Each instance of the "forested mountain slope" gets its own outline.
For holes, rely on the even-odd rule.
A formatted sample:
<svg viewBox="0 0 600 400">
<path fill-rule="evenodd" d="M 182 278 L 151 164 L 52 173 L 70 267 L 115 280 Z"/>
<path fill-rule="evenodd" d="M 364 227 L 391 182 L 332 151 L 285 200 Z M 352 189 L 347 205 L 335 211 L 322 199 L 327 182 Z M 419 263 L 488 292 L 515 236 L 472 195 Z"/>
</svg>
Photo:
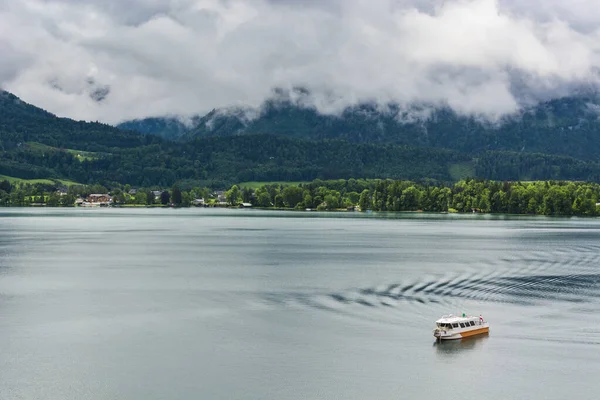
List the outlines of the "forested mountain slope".
<svg viewBox="0 0 600 400">
<path fill-rule="evenodd" d="M 596 99 L 591 97 L 578 96 L 557 99 L 526 108 L 516 115 L 506 116 L 492 123 L 481 118 L 458 115 L 448 108 L 427 109 L 421 108 L 405 109 L 392 105 L 384 109 L 368 104 L 346 109 L 340 116 L 319 114 L 315 109 L 299 107 L 285 101 L 267 101 L 256 115 L 240 110 L 214 110 L 201 118 L 196 118 L 187 131 L 182 132 L 183 127 L 167 119 L 150 119 L 145 124 L 128 123 L 120 125 L 144 133 L 154 133 L 170 139 L 188 139 L 213 136 L 228 136 L 250 134 L 270 134 L 307 140 L 340 139 L 356 143 L 400 144 L 410 146 L 446 148 L 468 153 L 477 153 L 490 150 L 543 153 L 570 156 L 583 159 L 598 160 L 600 152 L 600 130 L 599 109 Z"/>
<path fill-rule="evenodd" d="M 7 150 L 16 149 L 19 143 L 32 142 L 40 142 L 58 148 L 72 148 L 90 151 L 108 151 L 112 148 L 131 148 L 161 142 L 158 138 L 152 136 L 146 137 L 134 132 L 123 131 L 106 124 L 77 121 L 66 118 L 60 118 L 39 108 L 24 102 L 16 96 L 6 91 L 0 91 L 0 149 Z"/>
<path fill-rule="evenodd" d="M 408 146 L 401 143 L 389 143 L 385 140 L 358 141 L 342 135 L 305 136 L 306 131 L 282 123 L 278 132 L 260 134 L 259 124 L 269 120 L 263 116 L 249 123 L 239 116 L 208 124 L 218 135 L 203 134 L 177 141 L 167 141 L 155 136 L 120 130 L 104 124 L 83 122 L 60 118 L 22 101 L 10 93 L 2 92 L 0 96 L 0 174 L 20 178 L 60 178 L 82 183 L 119 183 L 140 186 L 169 186 L 177 182 L 194 182 L 205 185 L 222 186 L 241 181 L 303 181 L 315 179 L 354 178 L 386 178 L 449 182 L 468 177 L 508 180 L 559 179 L 600 181 L 600 165 L 596 162 L 585 161 L 572 157 L 520 151 L 493 151 L 482 148 L 477 152 L 462 151 L 422 146 Z M 281 121 L 303 121 L 301 126 L 310 126 L 315 121 L 334 121 L 329 117 L 312 114 L 308 110 L 288 108 L 289 112 L 298 117 Z M 278 121 L 285 109 L 273 108 L 271 118 Z M 235 126 L 256 127 L 255 131 L 237 132 Z M 580 130 L 589 129 L 595 125 L 590 121 L 580 124 Z M 355 124 L 344 123 L 360 130 L 360 121 Z M 210 117 L 214 119 L 219 113 L 215 111 Z"/>
<path fill-rule="evenodd" d="M 127 121 L 117 125 L 117 128 L 126 131 L 133 131 L 144 134 L 151 135 L 155 135 L 166 139 L 173 140 L 179 139 L 200 124 L 200 117 L 193 117 L 184 123 L 182 118 L 172 117 L 158 117 L 156 118 L 146 118 Z"/>
</svg>

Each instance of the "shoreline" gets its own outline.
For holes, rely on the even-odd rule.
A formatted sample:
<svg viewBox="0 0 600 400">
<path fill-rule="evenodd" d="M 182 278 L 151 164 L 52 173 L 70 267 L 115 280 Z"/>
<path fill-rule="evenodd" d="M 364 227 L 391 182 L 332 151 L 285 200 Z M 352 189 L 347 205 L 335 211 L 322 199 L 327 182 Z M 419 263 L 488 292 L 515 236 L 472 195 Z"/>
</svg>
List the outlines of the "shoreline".
<svg viewBox="0 0 600 400">
<path fill-rule="evenodd" d="M 539 214 L 521 214 L 481 212 L 460 212 L 412 210 L 400 211 L 374 211 L 370 210 L 364 211 L 340 209 L 324 210 L 311 209 L 311 210 L 289 208 L 257 207 L 208 206 L 210 207 L 186 206 L 144 205 L 133 205 L 133 204 L 113 206 L 49 206 L 41 204 L 33 204 L 31 205 L 7 206 L 0 206 L 0 210 L 5 209 L 79 209 L 83 210 L 100 209 L 129 209 L 133 210 L 146 209 L 186 209 L 229 210 L 233 211 L 242 210 L 249 212 L 253 210 L 262 211 L 285 212 L 298 214 L 302 213 L 309 214 L 325 213 L 336 214 L 379 215 L 433 215 L 440 216 L 445 215 L 468 216 L 509 217 L 535 217 L 568 218 L 598 219 L 600 216 L 577 215 L 555 214 L 551 215 Z"/>
</svg>

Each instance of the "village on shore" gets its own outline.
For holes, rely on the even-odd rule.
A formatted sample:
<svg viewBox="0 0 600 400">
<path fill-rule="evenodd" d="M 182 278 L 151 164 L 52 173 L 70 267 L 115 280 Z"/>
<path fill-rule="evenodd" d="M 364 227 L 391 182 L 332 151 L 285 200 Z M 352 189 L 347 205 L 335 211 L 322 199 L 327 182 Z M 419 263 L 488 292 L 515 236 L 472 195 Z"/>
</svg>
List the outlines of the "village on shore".
<svg viewBox="0 0 600 400">
<path fill-rule="evenodd" d="M 155 201 L 149 204 L 129 203 L 128 202 L 122 203 L 116 201 L 115 196 L 109 193 L 97 194 L 90 194 L 85 197 L 78 197 L 75 201 L 75 206 L 80 207 L 103 207 L 126 206 L 138 205 L 155 206 L 168 206 L 173 207 L 177 206 L 216 207 L 225 207 L 236 206 L 246 208 L 252 207 L 252 203 L 248 202 L 232 203 L 227 201 L 226 191 L 216 191 L 211 193 L 209 198 L 205 199 L 204 197 L 194 198 L 187 202 L 176 203 L 171 201 L 171 194 L 167 191 L 150 191 Z M 132 189 L 127 193 L 131 196 L 135 196 L 137 193 L 136 189 Z M 169 200 L 162 202 L 166 197 Z M 166 192 L 169 196 L 165 195 Z"/>
</svg>

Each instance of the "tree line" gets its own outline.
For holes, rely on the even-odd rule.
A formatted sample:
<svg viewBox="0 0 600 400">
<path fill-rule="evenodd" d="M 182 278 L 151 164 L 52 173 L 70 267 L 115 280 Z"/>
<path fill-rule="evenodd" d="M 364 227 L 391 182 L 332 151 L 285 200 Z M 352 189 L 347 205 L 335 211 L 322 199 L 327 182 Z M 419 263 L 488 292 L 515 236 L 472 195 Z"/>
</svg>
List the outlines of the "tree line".
<svg viewBox="0 0 600 400">
<path fill-rule="evenodd" d="M 556 181 L 512 182 L 469 179 L 460 181 L 452 185 L 432 185 L 400 180 L 351 180 L 317 181 L 307 184 L 285 186 L 265 185 L 255 190 L 252 197 L 253 204 L 262 207 L 278 207 L 300 209 L 332 210 L 357 206 L 362 211 L 413 211 L 436 212 L 475 212 L 490 213 L 593 216 L 600 215 L 600 208 L 597 204 L 600 198 L 600 187 L 597 183 Z"/>
<path fill-rule="evenodd" d="M 175 185 L 168 189 L 140 188 L 132 191 L 129 185 L 119 185 L 109 188 L 99 185 L 72 185 L 66 190 L 57 190 L 58 184 L 12 184 L 5 180 L 0 182 L 0 206 L 25 206 L 33 204 L 44 204 L 48 206 L 74 206 L 76 198 L 84 198 L 91 193 L 111 193 L 115 205 L 129 205 L 150 206 L 157 205 L 187 207 L 195 205 L 236 207 L 243 203 L 248 203 L 255 207 L 303 210 L 343 210 L 378 211 L 468 212 L 520 214 L 600 216 L 600 185 L 596 183 L 565 181 L 544 181 L 518 182 L 468 179 L 450 185 L 422 183 L 407 180 L 375 179 L 321 180 L 317 179 L 309 183 L 295 184 L 279 184 L 267 183 L 256 188 L 234 185 L 228 190 L 221 193 L 206 187 L 182 187 Z"/>
</svg>

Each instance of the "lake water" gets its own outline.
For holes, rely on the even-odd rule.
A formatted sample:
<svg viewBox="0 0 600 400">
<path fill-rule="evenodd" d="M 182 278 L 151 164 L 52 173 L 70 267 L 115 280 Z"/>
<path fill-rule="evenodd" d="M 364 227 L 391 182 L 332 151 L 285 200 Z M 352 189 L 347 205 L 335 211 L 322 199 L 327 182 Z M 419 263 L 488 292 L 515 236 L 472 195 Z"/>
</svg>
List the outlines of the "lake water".
<svg viewBox="0 0 600 400">
<path fill-rule="evenodd" d="M 475 399 L 533 399 L 598 398 L 600 366 L 600 220 L 454 215 L 270 212 L 253 210 L 165 209 L 0 209 L 0 399 L 423 399 L 446 398 Z M 483 315 L 492 328 L 488 337 L 436 344 L 432 335 L 435 320 L 444 313 Z"/>
</svg>

